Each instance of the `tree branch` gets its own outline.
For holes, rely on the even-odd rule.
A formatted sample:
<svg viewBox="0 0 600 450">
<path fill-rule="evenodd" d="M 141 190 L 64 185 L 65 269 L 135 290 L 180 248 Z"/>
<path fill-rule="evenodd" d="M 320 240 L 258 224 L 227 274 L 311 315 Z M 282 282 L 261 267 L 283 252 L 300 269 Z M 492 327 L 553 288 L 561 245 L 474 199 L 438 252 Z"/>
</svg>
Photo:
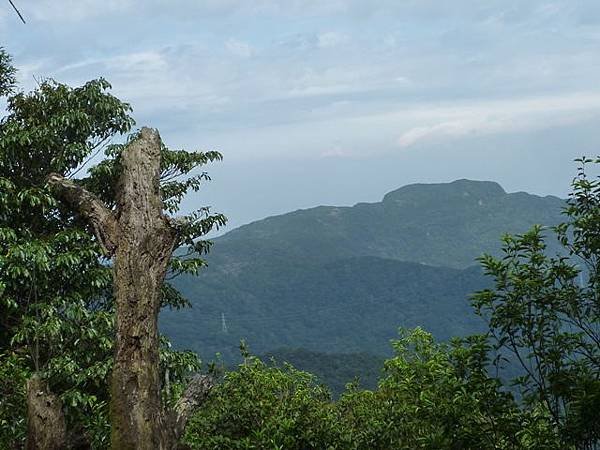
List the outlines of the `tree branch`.
<svg viewBox="0 0 600 450">
<path fill-rule="evenodd" d="M 97 197 L 82 187 L 56 173 L 53 173 L 47 176 L 47 182 L 65 202 L 69 203 L 77 212 L 87 219 L 92 226 L 95 234 L 106 256 L 113 256 L 117 247 L 117 239 L 119 232 L 119 224 L 113 212 Z"/>
<path fill-rule="evenodd" d="M 212 377 L 208 375 L 196 375 L 190 382 L 181 398 L 177 402 L 173 411 L 175 415 L 174 431 L 177 439 L 181 436 L 187 424 L 188 420 L 192 414 L 201 404 L 205 402 L 214 386 L 214 381 Z"/>
</svg>

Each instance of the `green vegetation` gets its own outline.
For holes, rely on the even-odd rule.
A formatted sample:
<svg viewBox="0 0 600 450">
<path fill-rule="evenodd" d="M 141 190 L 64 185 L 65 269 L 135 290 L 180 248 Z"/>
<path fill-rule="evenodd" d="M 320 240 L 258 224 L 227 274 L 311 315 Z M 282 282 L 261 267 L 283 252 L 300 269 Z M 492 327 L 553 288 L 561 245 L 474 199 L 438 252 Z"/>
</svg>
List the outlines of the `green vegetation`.
<svg viewBox="0 0 600 450">
<path fill-rule="evenodd" d="M 377 385 L 383 367 L 384 357 L 365 353 L 324 353 L 311 351 L 304 349 L 290 349 L 282 348 L 269 352 L 261 357 L 262 361 L 268 364 L 278 366 L 288 363 L 297 368 L 315 375 L 318 380 L 328 386 L 333 396 L 337 398 L 344 390 L 347 383 L 352 380 L 358 380 L 361 386 L 368 389 L 374 389 Z"/>
<path fill-rule="evenodd" d="M 598 229 L 600 214 L 600 180 L 586 175 L 586 165 L 595 161 L 588 159 L 580 159 L 580 167 L 565 212 L 567 221 L 552 229 L 569 256 L 552 256 L 548 251 L 542 228 L 538 225 L 523 235 L 504 237 L 503 258 L 499 259 L 486 254 L 480 259 L 485 270 L 495 281 L 495 288 L 478 292 L 472 299 L 477 310 L 488 322 L 496 350 L 510 356 L 511 360 L 518 363 L 524 373 L 514 381 L 522 389 L 526 403 L 541 404 L 559 428 L 565 441 L 577 442 L 584 448 L 592 448 L 600 439 L 600 328 L 600 306 L 599 302 L 600 276 Z"/>
<path fill-rule="evenodd" d="M 75 89 L 46 80 L 31 94 L 13 93 L 13 88 L 4 90 L 8 95 L 8 112 L 0 124 L 0 317 L 0 372 L 13 374 L 4 378 L 12 381 L 3 385 L 2 417 L 1 446 L 10 447 L 22 441 L 25 433 L 25 416 L 14 414 L 25 409 L 25 381 L 35 372 L 41 374 L 60 395 L 69 424 L 99 446 L 106 439 L 107 403 L 106 377 L 110 369 L 112 341 L 112 321 L 110 287 L 110 269 L 101 263 L 99 247 L 74 216 L 63 209 L 44 187 L 45 176 L 51 171 L 70 173 L 107 139 L 130 128 L 129 106 L 107 93 L 108 83 L 100 79 Z M 3 53 L 3 66 L 10 67 L 8 57 Z M 8 409 L 15 404 L 17 411 Z"/>
<path fill-rule="evenodd" d="M 66 420 L 70 444 L 103 448 L 108 445 L 108 383 L 113 361 L 114 319 L 111 267 L 94 229 L 58 201 L 46 184 L 48 173 L 54 172 L 73 177 L 90 156 L 104 149 L 108 158 L 90 170 L 89 177 L 77 182 L 95 193 L 110 206 L 114 204 L 112 185 L 118 170 L 118 160 L 124 145 L 105 145 L 114 137 L 129 131 L 134 122 L 130 115 L 130 107 L 108 93 L 110 86 L 104 79 L 93 80 L 76 89 L 50 80 L 42 81 L 36 90 L 28 94 L 16 92 L 13 68 L 8 55 L 0 48 L 0 93 L 6 95 L 7 112 L 0 122 L 0 373 L 2 377 L 0 412 L 0 448 L 19 447 L 25 441 L 26 381 L 35 374 L 49 383 L 49 400 L 57 396 Z M 168 212 L 176 212 L 184 191 L 198 188 L 205 175 L 195 176 L 181 182 L 176 179 L 219 155 L 164 150 L 162 193 Z M 161 339 L 161 375 L 169 374 L 169 383 L 163 385 L 163 395 L 167 401 L 181 391 L 181 384 L 189 374 L 199 368 L 199 361 L 195 353 L 173 351 L 165 337 Z M 210 216 L 203 210 L 183 221 L 182 243 L 198 254 L 207 251 L 208 243 L 196 238 L 208 231 L 213 224 L 223 224 L 222 216 Z M 199 257 L 172 260 L 172 274 L 195 273 L 204 263 Z M 177 290 L 167 284 L 163 288 L 162 305 L 176 308 L 184 306 L 186 301 Z"/>
<path fill-rule="evenodd" d="M 435 343 L 431 335 L 418 328 L 410 332 L 404 332 L 393 342 L 394 356 L 385 362 L 384 375 L 375 391 L 365 390 L 351 384 L 336 403 L 330 401 L 328 391 L 318 384 L 315 378 L 288 365 L 281 368 L 270 367 L 256 358 L 247 356 L 237 371 L 228 372 L 189 424 L 185 440 L 194 449 L 392 449 L 568 449 L 561 443 L 548 415 L 541 409 L 521 409 L 510 395 L 502 391 L 497 380 L 489 377 L 487 370 L 489 347 L 484 336 L 476 336 L 463 340 L 456 340 L 450 345 Z"/>
<path fill-rule="evenodd" d="M 257 270 L 228 277 L 221 273 L 217 280 L 203 272 L 195 279 L 176 280 L 175 285 L 195 306 L 187 312 L 164 311 L 161 316 L 162 331 L 171 337 L 175 345 L 191 346 L 207 361 L 218 351 L 227 362 L 236 361 L 239 340 L 244 338 L 258 355 L 283 347 L 299 347 L 312 351 L 331 353 L 365 352 L 380 355 L 389 355 L 388 341 L 396 335 L 398 326 L 407 327 L 422 326 L 432 331 L 437 338 L 444 340 L 483 331 L 486 324 L 474 314 L 468 300 L 469 294 L 489 285 L 479 268 L 459 269 L 433 267 L 412 263 L 373 257 L 357 257 L 309 267 L 299 267 L 292 259 L 268 271 L 257 264 Z M 222 330 L 222 312 L 226 323 L 227 333 Z M 205 272 L 209 272 L 218 263 L 212 262 Z"/>
<path fill-rule="evenodd" d="M 175 287 L 200 289 L 204 300 L 194 302 L 202 314 L 213 316 L 196 345 L 231 353 L 227 346 L 246 333 L 268 354 L 268 345 L 295 348 L 271 353 L 275 360 L 250 356 L 242 346 L 242 363 L 233 371 L 210 370 L 211 378 L 197 377 L 186 386 L 190 373 L 200 369 L 196 353 L 172 351 L 165 336 L 161 340 L 158 392 L 162 433 L 178 436 L 162 414 L 175 404 L 174 412 L 194 412 L 184 434 L 185 446 L 198 449 L 591 449 L 600 448 L 600 262 L 600 179 L 589 177 L 585 169 L 593 160 L 583 159 L 568 201 L 505 193 L 496 184 L 461 181 L 445 185 L 407 187 L 388 195 L 381 204 L 340 208 L 319 208 L 276 218 L 232 232 L 217 241 L 223 255 L 210 259 L 215 267 L 197 282 L 185 277 L 176 285 L 164 284 L 160 298 L 162 306 L 183 307 L 187 300 Z M 7 97 L 7 112 L 0 122 L 0 377 L 0 448 L 36 448 L 34 439 L 51 437 L 65 427 L 69 434 L 48 448 L 119 448 L 109 416 L 108 374 L 112 370 L 115 336 L 112 268 L 107 237 L 59 202 L 46 183 L 49 171 L 73 177 L 90 156 L 133 126 L 129 106 L 109 94 L 109 84 L 101 78 L 74 89 L 47 79 L 31 94 L 15 93 L 14 72 L 7 54 L 0 50 L 0 94 Z M 168 150 L 165 146 L 156 149 L 162 156 L 160 191 L 166 212 L 175 213 L 186 190 L 197 190 L 205 175 L 177 178 L 221 155 Z M 170 276 L 196 273 L 205 263 L 200 257 L 210 246 L 198 237 L 226 220 L 204 209 L 179 221 L 179 244 L 188 248 L 170 262 Z M 106 146 L 106 158 L 89 171 L 89 177 L 66 184 L 91 191 L 110 208 L 115 207 L 115 184 L 127 144 Z M 380 349 L 396 326 L 402 326 L 376 384 L 372 370 L 382 359 L 355 351 Z M 236 320 L 235 311 L 264 319 L 261 335 Z M 484 246 L 492 253 L 480 258 L 487 280 L 479 269 L 464 266 Z M 516 230 L 519 234 L 505 235 L 500 246 L 489 245 L 492 233 Z M 507 362 L 519 365 L 523 375 L 514 378 L 504 372 Z M 366 385 L 354 380 L 341 391 L 340 379 L 363 375 Z M 292 361 L 316 372 L 315 376 L 276 359 Z M 329 381 L 340 394 L 336 401 L 322 381 Z M 277 315 L 277 307 L 288 303 L 287 316 Z M 538 221 L 556 226 L 550 229 L 529 226 Z M 556 216 L 563 205 L 564 222 Z M 544 236 L 553 232 L 556 243 Z M 345 353 L 329 356 L 324 350 Z M 55 430 L 43 423 L 60 424 Z"/>
</svg>

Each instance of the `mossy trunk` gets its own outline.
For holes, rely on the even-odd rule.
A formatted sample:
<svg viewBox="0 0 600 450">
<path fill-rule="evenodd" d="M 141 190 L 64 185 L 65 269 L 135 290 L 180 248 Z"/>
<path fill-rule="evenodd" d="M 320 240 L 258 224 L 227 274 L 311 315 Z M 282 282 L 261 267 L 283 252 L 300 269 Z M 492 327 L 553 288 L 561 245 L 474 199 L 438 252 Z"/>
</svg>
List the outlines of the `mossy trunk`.
<svg viewBox="0 0 600 450">
<path fill-rule="evenodd" d="M 115 262 L 115 292 L 117 305 L 116 328 L 116 344 L 115 359 L 111 383 L 111 403 L 110 408 L 112 429 L 111 440 L 113 449 L 159 449 L 168 448 L 163 435 L 168 424 L 164 423 L 164 415 L 161 404 L 159 370 L 159 348 L 157 322 L 159 303 L 159 290 L 163 280 L 166 265 L 165 260 L 166 249 L 154 249 L 142 249 L 144 239 L 142 233 L 134 241 L 126 244 L 120 241 Z"/>
<path fill-rule="evenodd" d="M 212 386 L 211 379 L 198 378 L 193 381 L 174 411 L 165 411 L 161 403 L 159 369 L 159 339 L 157 326 L 161 289 L 171 256 L 177 241 L 177 234 L 168 217 L 163 214 L 163 204 L 160 193 L 161 140 L 157 131 L 143 127 L 138 137 L 123 150 L 119 165 L 120 175 L 116 187 L 116 208 L 112 211 L 97 197 L 79 185 L 57 174 L 50 174 L 47 181 L 58 190 L 59 194 L 90 222 L 106 255 L 114 258 L 114 292 L 116 300 L 116 330 L 115 357 L 111 383 L 111 445 L 114 450 L 170 450 L 177 447 L 177 442 L 194 407 L 205 399 Z"/>
<path fill-rule="evenodd" d="M 62 409 L 62 404 L 59 398 L 51 392 L 46 381 L 40 378 L 38 374 L 34 374 L 27 382 L 27 407 L 28 411 L 27 420 L 28 430 L 26 448 L 28 450 L 62 450 L 67 448 L 66 427 L 64 415 Z"/>
<path fill-rule="evenodd" d="M 140 138 L 129 145 L 122 155 L 122 173 L 117 187 L 118 221 L 120 232 L 117 237 L 114 272 L 114 290 L 116 301 L 116 342 L 115 357 L 111 386 L 111 422 L 112 426 L 111 443 L 113 449 L 125 450 L 134 449 L 166 449 L 172 444 L 166 441 L 166 431 L 169 425 L 161 405 L 159 371 L 159 346 L 157 322 L 160 305 L 160 291 L 175 242 L 175 233 L 164 215 L 159 189 L 160 163 L 160 140 L 158 133 L 143 128 Z"/>
</svg>

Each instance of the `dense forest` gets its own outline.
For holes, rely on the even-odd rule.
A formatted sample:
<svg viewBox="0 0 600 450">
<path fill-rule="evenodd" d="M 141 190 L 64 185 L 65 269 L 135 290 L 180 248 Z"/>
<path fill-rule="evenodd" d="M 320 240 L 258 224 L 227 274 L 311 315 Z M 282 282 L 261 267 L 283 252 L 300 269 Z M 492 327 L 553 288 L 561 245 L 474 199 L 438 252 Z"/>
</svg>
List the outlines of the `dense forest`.
<svg viewBox="0 0 600 450">
<path fill-rule="evenodd" d="M 160 308 L 185 309 L 190 303 L 181 287 L 203 270 L 211 244 L 204 235 L 224 225 L 226 218 L 206 208 L 177 217 L 184 194 L 197 192 L 208 177 L 202 166 L 221 159 L 219 152 L 173 150 L 164 145 L 156 129 L 135 130 L 131 107 L 111 94 L 109 82 L 98 78 L 75 88 L 47 79 L 27 94 L 18 88 L 9 54 L 0 50 L 0 94 L 7 105 L 0 125 L 0 448 L 60 448 L 335 449 L 592 449 L 600 447 L 600 240 L 600 180 L 590 175 L 599 160 L 581 158 L 567 202 L 554 198 L 537 199 L 520 226 L 547 220 L 526 230 L 494 229 L 469 220 L 451 231 L 429 227 L 432 217 L 413 215 L 409 226 L 425 234 L 407 239 L 401 226 L 388 228 L 378 236 L 346 233 L 340 241 L 325 236 L 311 247 L 271 235 L 273 253 L 284 247 L 327 256 L 327 243 L 349 249 L 342 265 L 320 260 L 317 273 L 333 277 L 357 310 L 346 334 L 331 330 L 341 337 L 335 349 L 340 354 L 349 335 L 361 327 L 360 299 L 368 303 L 369 286 L 380 286 L 390 300 L 398 289 L 408 289 L 402 308 L 421 308 L 425 303 L 419 288 L 449 304 L 427 323 L 399 329 L 386 357 L 351 353 L 336 363 L 348 370 L 344 376 L 362 375 L 351 365 L 382 365 L 380 373 L 352 380 L 342 389 L 336 379 L 335 394 L 318 379 L 330 377 L 322 356 L 295 349 L 297 336 L 291 332 L 286 350 L 253 352 L 243 341 L 239 344 L 240 361 L 236 368 L 218 361 L 201 364 L 196 352 L 177 350 L 156 328 Z M 298 291 L 295 308 L 309 308 L 313 296 L 323 296 L 314 268 L 305 264 L 286 288 L 280 281 L 274 286 Z M 379 206 L 356 206 L 364 218 L 378 222 L 396 197 L 410 210 L 423 203 L 410 192 L 393 193 Z M 253 251 L 261 237 L 248 232 L 242 243 L 250 258 L 238 262 L 275 272 L 284 255 L 280 254 L 266 266 L 259 262 L 274 255 Z M 489 241 L 491 232 L 499 244 L 479 259 L 480 269 L 470 269 L 472 237 Z M 410 239 L 408 251 L 427 264 L 452 266 L 446 268 L 390 259 L 401 240 Z M 464 232 L 438 253 L 429 252 L 438 234 Z M 386 255 L 355 254 L 355 240 L 365 238 Z M 461 336 L 434 335 L 425 328 L 443 322 L 455 324 L 444 329 Z M 378 281 L 358 287 L 350 282 L 357 271 Z M 314 362 L 316 376 L 291 365 L 298 359 Z M 221 278 L 237 267 L 224 248 L 235 233 L 223 238 L 223 256 L 231 259 Z M 518 194 L 505 202 L 511 210 L 510 200 L 528 206 L 531 199 Z M 507 380 L 504 369 L 518 365 L 521 375 Z M 206 301 L 217 301 L 215 288 L 207 280 Z M 290 251 L 283 264 L 292 265 L 303 256 Z M 495 184 L 486 185 L 490 196 L 505 197 Z M 494 223 L 508 214 L 492 206 L 486 215 L 499 211 Z M 338 221 L 345 212 L 328 212 L 328 220 Z M 272 295 L 264 285 L 251 296 Z M 373 335 L 387 345 L 388 331 Z M 203 293 L 202 277 L 197 278 L 193 287 Z M 379 302 L 370 307 L 390 316 Z M 548 206 L 563 208 L 560 219 Z M 402 276 L 416 282 L 397 285 Z M 212 247 L 216 267 L 219 244 Z M 449 215 L 449 211 L 431 210 L 431 214 Z M 329 232 L 344 229 L 328 223 Z M 268 226 L 284 230 L 274 219 Z M 202 340 L 188 345 L 201 350 Z"/>
<path fill-rule="evenodd" d="M 203 359 L 212 359 L 217 352 L 229 362 L 237 361 L 239 340 L 245 338 L 253 352 L 263 353 L 282 347 L 298 347 L 317 352 L 335 353 L 366 352 L 375 355 L 389 355 L 388 341 L 396 336 L 398 327 L 423 326 L 440 340 L 482 332 L 485 328 L 483 321 L 472 313 L 468 295 L 491 284 L 476 264 L 476 258 L 485 252 L 500 256 L 501 233 L 523 233 L 535 224 L 556 225 L 562 220 L 563 199 L 518 193 L 507 194 L 497 183 L 465 180 L 450 183 L 406 186 L 385 195 L 382 202 L 344 207 L 318 207 L 268 218 L 243 226 L 215 239 L 211 253 L 205 257 L 209 265 L 196 277 L 183 275 L 172 282 L 194 306 L 184 311 L 165 311 L 161 316 L 161 327 L 177 347 L 194 349 Z M 559 250 L 556 240 L 548 240 L 552 252 Z M 223 332 L 224 319 L 227 333 Z"/>
</svg>

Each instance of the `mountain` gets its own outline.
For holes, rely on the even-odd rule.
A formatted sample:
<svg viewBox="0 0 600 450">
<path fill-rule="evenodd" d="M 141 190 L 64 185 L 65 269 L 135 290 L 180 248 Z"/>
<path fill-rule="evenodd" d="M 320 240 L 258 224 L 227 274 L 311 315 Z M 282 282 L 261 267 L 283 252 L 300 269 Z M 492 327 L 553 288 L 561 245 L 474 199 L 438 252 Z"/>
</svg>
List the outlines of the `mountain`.
<svg viewBox="0 0 600 450">
<path fill-rule="evenodd" d="M 535 223 L 552 225 L 559 221 L 564 201 L 554 196 L 541 197 L 521 192 L 507 194 L 498 183 L 483 181 L 459 180 L 451 183 L 439 184 L 415 184 L 406 186 L 386 194 L 380 203 L 359 203 L 352 207 L 322 206 L 267 218 L 238 228 L 216 240 L 212 260 L 223 268 L 222 264 L 234 272 L 249 264 L 254 265 L 257 258 L 267 258 L 271 261 L 293 258 L 300 263 L 307 261 L 329 261 L 352 256 L 373 256 L 446 267 L 463 268 L 473 265 L 483 251 L 498 252 L 501 234 L 508 232 L 523 232 Z"/>
<path fill-rule="evenodd" d="M 252 352 L 261 354 L 282 347 L 303 348 L 315 352 L 338 353 L 365 352 L 378 356 L 389 354 L 389 340 L 395 337 L 397 328 L 422 325 L 440 339 L 482 331 L 483 323 L 473 314 L 468 300 L 469 294 L 489 284 L 476 265 L 475 258 L 485 252 L 498 253 L 501 234 L 523 232 L 536 223 L 553 225 L 559 222 L 564 201 L 555 197 L 541 197 L 523 193 L 507 193 L 495 182 L 459 180 L 451 183 L 409 185 L 389 193 L 378 203 L 360 203 L 352 207 L 323 206 L 272 217 L 243 226 L 216 239 L 208 259 L 209 267 L 198 277 L 179 277 L 175 284 L 194 306 L 191 310 L 166 311 L 161 314 L 161 328 L 178 346 L 192 348 L 208 359 L 219 351 L 227 361 L 235 358 L 240 338 L 246 338 Z"/>
</svg>

